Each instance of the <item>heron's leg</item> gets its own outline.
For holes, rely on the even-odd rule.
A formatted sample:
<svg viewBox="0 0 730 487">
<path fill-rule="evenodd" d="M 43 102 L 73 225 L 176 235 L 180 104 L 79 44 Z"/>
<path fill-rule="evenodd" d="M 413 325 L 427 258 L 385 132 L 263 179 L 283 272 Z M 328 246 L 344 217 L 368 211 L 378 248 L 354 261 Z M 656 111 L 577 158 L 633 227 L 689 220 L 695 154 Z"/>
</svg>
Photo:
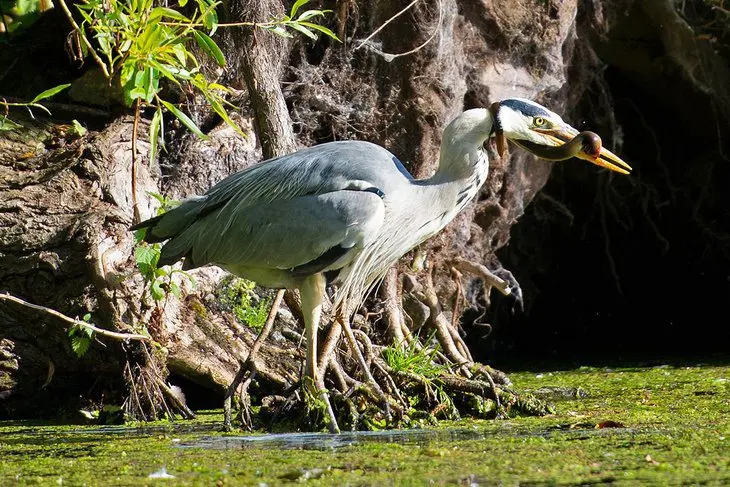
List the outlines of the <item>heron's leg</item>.
<svg viewBox="0 0 730 487">
<path fill-rule="evenodd" d="M 300 288 L 302 307 L 302 312 L 305 323 L 305 328 L 307 344 L 306 357 L 305 376 L 312 378 L 315 384 L 318 384 L 317 371 L 317 332 L 321 316 L 322 304 L 322 299 L 325 291 L 326 281 L 323 274 L 319 273 L 308 276 L 304 279 Z"/>
<path fill-rule="evenodd" d="M 321 317 L 322 305 L 326 284 L 326 280 L 323 274 L 319 273 L 306 277 L 299 288 L 301 296 L 302 312 L 305 323 L 305 328 L 307 343 L 305 377 L 311 378 L 314 386 L 325 404 L 326 412 L 329 418 L 328 427 L 331 433 L 340 433 L 339 427 L 327 393 L 324 387 L 324 377 L 318 377 L 317 370 L 317 333 Z"/>
</svg>

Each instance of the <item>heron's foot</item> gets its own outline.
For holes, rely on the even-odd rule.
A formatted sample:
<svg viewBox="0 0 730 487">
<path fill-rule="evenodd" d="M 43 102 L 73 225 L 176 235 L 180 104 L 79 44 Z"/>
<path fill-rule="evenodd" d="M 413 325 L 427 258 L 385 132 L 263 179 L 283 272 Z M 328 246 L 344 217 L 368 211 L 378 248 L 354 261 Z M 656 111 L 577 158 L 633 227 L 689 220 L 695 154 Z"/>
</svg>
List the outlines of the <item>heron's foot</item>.
<svg viewBox="0 0 730 487">
<path fill-rule="evenodd" d="M 512 273 L 512 272 L 505 268 L 500 264 L 495 268 L 488 271 L 498 279 L 503 282 L 507 292 L 502 291 L 502 289 L 498 288 L 505 296 L 512 295 L 515 299 L 512 309 L 513 314 L 518 306 L 520 311 L 524 311 L 523 293 L 519 283 Z"/>
</svg>

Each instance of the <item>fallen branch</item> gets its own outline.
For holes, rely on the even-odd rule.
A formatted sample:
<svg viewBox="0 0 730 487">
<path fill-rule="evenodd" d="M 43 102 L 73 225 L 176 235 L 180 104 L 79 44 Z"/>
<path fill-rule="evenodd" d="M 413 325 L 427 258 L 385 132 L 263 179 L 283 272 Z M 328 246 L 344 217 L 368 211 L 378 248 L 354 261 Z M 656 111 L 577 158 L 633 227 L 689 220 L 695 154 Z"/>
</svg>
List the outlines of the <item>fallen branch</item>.
<svg viewBox="0 0 730 487">
<path fill-rule="evenodd" d="M 128 340 L 143 341 L 153 343 L 155 342 L 149 337 L 144 335 L 115 332 L 101 328 L 87 322 L 70 317 L 53 309 L 44 306 L 33 304 L 11 295 L 4 293 L 0 293 L 0 300 L 10 301 L 36 310 L 42 311 L 73 325 L 88 329 L 100 335 L 119 340 Z"/>
</svg>

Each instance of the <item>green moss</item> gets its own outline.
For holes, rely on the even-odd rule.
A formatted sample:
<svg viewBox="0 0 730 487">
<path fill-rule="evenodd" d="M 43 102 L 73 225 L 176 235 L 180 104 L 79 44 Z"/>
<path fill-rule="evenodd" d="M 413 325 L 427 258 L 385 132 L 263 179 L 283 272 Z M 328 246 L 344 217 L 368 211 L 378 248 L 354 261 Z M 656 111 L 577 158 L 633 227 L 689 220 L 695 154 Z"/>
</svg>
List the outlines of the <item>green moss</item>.
<svg viewBox="0 0 730 487">
<path fill-rule="evenodd" d="M 442 422 L 439 428 L 473 431 L 473 437 L 459 435 L 449 441 L 449 434 L 405 444 L 371 442 L 337 449 L 293 450 L 236 447 L 224 450 L 194 447 L 180 448 L 180 444 L 194 444 L 202 438 L 228 436 L 217 432 L 221 419 L 219 413 L 201 412 L 196 422 L 160 423 L 135 427 L 97 427 L 40 425 L 32 422 L 0 422 L 0 484 L 57 484 L 60 478 L 66 485 L 142 485 L 156 482 L 147 476 L 163 467 L 176 478 L 167 484 L 214 485 L 272 485 L 305 480 L 312 485 L 406 485 L 476 483 L 483 485 L 529 483 L 551 484 L 613 483 L 623 485 L 707 484 L 724 486 L 730 478 L 730 367 L 667 367 L 644 369 L 583 369 L 538 374 L 524 373 L 510 375 L 516 388 L 552 398 L 558 412 L 545 417 L 522 417 L 503 420 Z M 595 428 L 610 421 L 617 427 Z"/>
<path fill-rule="evenodd" d="M 222 282 L 219 294 L 220 301 L 223 305 L 228 307 L 231 311 L 241 323 L 257 331 L 261 330 L 267 319 L 270 307 L 270 299 L 266 297 L 261 297 L 256 294 L 255 289 L 256 285 L 255 282 L 232 276 Z"/>
</svg>

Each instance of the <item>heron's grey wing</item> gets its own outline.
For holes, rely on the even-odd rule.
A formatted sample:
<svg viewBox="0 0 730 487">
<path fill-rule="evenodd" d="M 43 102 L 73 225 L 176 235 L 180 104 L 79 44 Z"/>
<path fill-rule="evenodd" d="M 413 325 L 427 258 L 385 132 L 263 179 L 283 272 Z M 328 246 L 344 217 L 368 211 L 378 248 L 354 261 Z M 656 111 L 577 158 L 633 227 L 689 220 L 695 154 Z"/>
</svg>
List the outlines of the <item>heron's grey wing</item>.
<svg viewBox="0 0 730 487">
<path fill-rule="evenodd" d="M 249 267 L 273 269 L 294 269 L 312 263 L 332 249 L 339 247 L 343 252 L 335 252 L 336 260 L 346 260 L 347 250 L 361 247 L 374 238 L 383 222 L 385 209 L 383 201 L 377 193 L 369 191 L 342 190 L 262 203 L 242 209 L 234 205 L 226 205 L 202 217 L 164 245 L 159 265 L 171 264 L 184 256 L 187 266 L 193 267 L 213 263 L 228 267 Z"/>
<path fill-rule="evenodd" d="M 136 225 L 133 229 L 148 228 L 145 239 L 149 242 L 158 242 L 174 237 L 199 220 L 219 211 L 224 207 L 235 206 L 226 210 L 243 213 L 249 208 L 278 200 L 286 200 L 306 195 L 322 194 L 340 190 L 378 191 L 382 194 L 398 190 L 399 185 L 407 184 L 411 177 L 396 158 L 385 149 L 374 144 L 360 141 L 342 141 L 318 145 L 284 156 L 270 160 L 232 175 L 218 183 L 204 195 L 187 199 L 178 207 L 164 214 Z"/>
</svg>

